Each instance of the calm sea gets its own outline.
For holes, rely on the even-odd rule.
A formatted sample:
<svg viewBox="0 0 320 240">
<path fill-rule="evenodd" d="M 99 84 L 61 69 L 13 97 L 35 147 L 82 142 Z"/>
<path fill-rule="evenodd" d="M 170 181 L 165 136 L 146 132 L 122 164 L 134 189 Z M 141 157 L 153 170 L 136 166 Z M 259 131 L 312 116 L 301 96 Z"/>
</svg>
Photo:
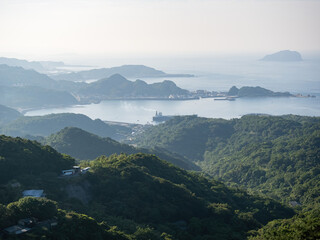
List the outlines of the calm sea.
<svg viewBox="0 0 320 240">
<path fill-rule="evenodd" d="M 264 113 L 273 115 L 294 114 L 312 116 L 320 116 L 320 60 L 306 60 L 302 62 L 292 63 L 275 63 L 252 60 L 248 61 L 219 61 L 206 59 L 202 61 L 195 61 L 181 62 L 177 63 L 177 71 L 173 66 L 161 68 L 170 73 L 188 73 L 195 74 L 196 78 L 165 78 L 165 79 L 174 81 L 179 87 L 190 90 L 204 89 L 212 91 L 226 91 L 234 85 L 238 87 L 247 86 L 260 86 L 275 91 L 288 91 L 292 93 L 298 93 L 315 95 L 315 98 L 242 98 L 235 101 L 215 101 L 212 99 L 206 99 L 183 101 L 154 101 L 150 100 L 126 101 L 104 101 L 98 104 L 83 105 L 61 108 L 44 109 L 31 111 L 24 114 L 28 116 L 43 115 L 53 113 L 71 112 L 84 114 L 93 119 L 99 118 L 103 120 L 110 121 L 137 123 L 146 123 L 151 122 L 156 111 L 160 111 L 165 115 L 183 115 L 196 114 L 201 117 L 220 118 L 224 118 L 229 119 L 252 113 Z M 146 79 L 141 79 L 148 83 L 152 83 L 164 80 L 157 78 L 150 78 Z"/>
</svg>

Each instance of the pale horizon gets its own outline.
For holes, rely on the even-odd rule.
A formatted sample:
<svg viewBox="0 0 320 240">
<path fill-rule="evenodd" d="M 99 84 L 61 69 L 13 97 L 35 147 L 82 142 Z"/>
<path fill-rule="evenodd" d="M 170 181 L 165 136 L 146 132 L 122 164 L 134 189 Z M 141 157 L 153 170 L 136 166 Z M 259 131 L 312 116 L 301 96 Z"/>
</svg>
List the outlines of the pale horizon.
<svg viewBox="0 0 320 240">
<path fill-rule="evenodd" d="M 237 55 L 244 54 L 263 57 L 263 55 L 287 49 L 307 54 L 320 51 L 320 1 L 312 0 L 303 1 L 295 0 L 266 1 L 250 0 L 239 1 L 227 0 L 205 0 L 201 1 L 191 0 L 157 0 L 151 1 L 143 0 L 131 1 L 127 0 L 109 1 L 95 0 L 91 1 L 77 0 L 66 1 L 36 0 L 29 1 L 15 0 L 1 0 L 0 5 L 0 56 L 9 57 L 24 58 L 28 60 L 55 60 L 72 61 L 78 59 L 83 59 L 122 58 L 162 58 L 172 56 L 178 57 L 217 56 L 233 54 Z"/>
</svg>

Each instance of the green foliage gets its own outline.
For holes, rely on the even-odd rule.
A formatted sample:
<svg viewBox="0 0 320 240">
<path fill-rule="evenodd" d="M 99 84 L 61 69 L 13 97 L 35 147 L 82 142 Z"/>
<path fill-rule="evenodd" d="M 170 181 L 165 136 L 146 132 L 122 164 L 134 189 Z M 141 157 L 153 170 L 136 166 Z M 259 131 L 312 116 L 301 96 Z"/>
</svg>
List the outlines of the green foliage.
<svg viewBox="0 0 320 240">
<path fill-rule="evenodd" d="M 198 160 L 202 160 L 204 152 L 208 149 L 212 149 L 219 144 L 223 144 L 227 138 L 234 133 L 232 122 L 221 119 L 212 119 L 198 118 L 195 116 L 187 116 L 185 117 L 176 117 L 163 124 L 160 124 L 147 130 L 144 134 L 138 136 L 137 143 L 143 147 L 161 147 L 180 154 L 189 158 L 195 161 Z"/>
<path fill-rule="evenodd" d="M 120 216 L 140 223 L 153 224 L 158 230 L 162 224 L 171 230 L 176 238 L 186 239 L 206 235 L 214 236 L 218 239 L 243 239 L 247 230 L 254 229 L 272 219 L 292 216 L 292 211 L 273 201 L 249 195 L 244 191 L 228 188 L 221 183 L 209 180 L 197 174 L 189 173 L 159 159 L 153 155 L 139 154 L 128 155 L 123 154 L 107 157 L 101 157 L 85 164 L 91 167 L 91 171 L 83 177 L 91 183 L 92 200 L 87 214 L 103 220 L 105 216 Z M 183 222 L 186 226 L 179 226 L 179 222 Z M 227 235 L 228 231 L 234 234 Z"/>
<path fill-rule="evenodd" d="M 26 197 L 25 198 L 21 198 L 19 201 L 11 203 L 7 205 L 7 208 L 10 213 L 11 217 L 15 219 L 19 219 L 31 217 L 34 217 L 40 220 L 43 220 L 48 219 L 54 217 L 57 213 L 57 208 L 56 203 L 50 200 L 42 198 Z"/>
<path fill-rule="evenodd" d="M 43 198 L 25 197 L 27 198 L 22 198 L 15 202 L 10 203 L 6 206 L 0 204 L 0 228 L 8 227 L 17 223 L 19 219 L 29 218 L 31 217 L 36 218 L 40 220 L 44 220 L 52 218 L 56 215 L 58 211 L 56 202 Z"/>
<path fill-rule="evenodd" d="M 320 199 L 320 167 L 319 163 L 320 153 L 320 122 L 318 118 L 295 116 L 291 115 L 278 117 L 255 115 L 248 115 L 239 119 L 227 120 L 190 117 L 178 117 L 149 129 L 137 139 L 137 143 L 142 146 L 150 147 L 158 145 L 197 161 L 204 171 L 215 177 L 232 185 L 242 186 L 285 202 L 297 201 L 305 205 L 318 203 Z"/>
<path fill-rule="evenodd" d="M 249 237 L 250 240 L 284 240 L 288 239 L 297 240 L 307 240 L 320 239 L 320 209 L 314 209 L 314 210 L 306 212 L 301 213 L 297 215 L 290 219 L 279 220 L 275 220 L 270 222 L 265 226 L 257 231 L 253 231 L 252 234 L 253 236 Z"/>
<path fill-rule="evenodd" d="M 52 228 L 34 226 L 32 232 L 23 234 L 22 236 L 7 236 L 6 239 L 62 239 L 66 240 L 81 239 L 114 239 L 118 240 L 135 239 L 134 236 L 128 236 L 122 232 L 117 230 L 113 227 L 105 223 L 99 223 L 94 219 L 86 215 L 73 212 L 68 212 L 57 208 L 57 203 L 48 199 L 40 198 L 33 198 L 29 197 L 27 198 L 23 198 L 16 202 L 12 202 L 6 206 L 0 204 L 0 229 L 15 225 L 20 219 L 27 218 L 34 218 L 40 221 L 45 221 L 51 219 L 56 220 L 58 224 L 56 227 Z"/>
<path fill-rule="evenodd" d="M 52 173 L 56 175 L 60 173 L 64 169 L 68 169 L 74 165 L 74 159 L 66 155 L 62 155 L 52 148 L 48 146 L 43 146 L 36 142 L 18 138 L 13 138 L 2 135 L 0 135 L 0 185 L 14 179 L 26 182 L 31 178 L 31 180 L 45 173 Z"/>
<path fill-rule="evenodd" d="M 70 127 L 62 129 L 59 133 L 53 134 L 46 138 L 44 142 L 52 147 L 58 151 L 64 153 L 81 160 L 92 160 L 102 155 L 108 156 L 113 154 L 117 154 L 124 153 L 129 154 L 141 152 L 148 153 L 156 154 L 160 158 L 172 163 L 184 169 L 191 170 L 199 170 L 199 168 L 193 163 L 187 159 L 182 157 L 177 154 L 173 154 L 167 150 L 159 148 L 147 149 L 137 148 L 130 146 L 126 144 L 122 144 L 110 138 L 102 138 L 96 135 L 90 133 L 78 128 Z"/>
</svg>

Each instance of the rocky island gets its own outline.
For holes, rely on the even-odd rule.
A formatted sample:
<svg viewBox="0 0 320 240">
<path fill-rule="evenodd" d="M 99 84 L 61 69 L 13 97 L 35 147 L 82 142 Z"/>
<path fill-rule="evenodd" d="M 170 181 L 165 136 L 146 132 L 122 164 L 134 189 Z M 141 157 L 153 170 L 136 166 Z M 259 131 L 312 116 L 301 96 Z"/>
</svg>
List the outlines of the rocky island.
<svg viewBox="0 0 320 240">
<path fill-rule="evenodd" d="M 290 62 L 303 61 L 303 60 L 300 53 L 296 51 L 284 50 L 268 55 L 267 55 L 263 58 L 260 60 L 265 61 L 269 61 L 286 62 Z"/>
<path fill-rule="evenodd" d="M 237 87 L 233 86 L 234 87 L 231 87 L 227 94 L 227 96 L 232 97 L 291 97 L 295 96 L 288 92 L 274 92 L 270 90 L 258 86 L 256 87 L 251 87 L 247 86 L 241 87 L 239 90 Z"/>
</svg>

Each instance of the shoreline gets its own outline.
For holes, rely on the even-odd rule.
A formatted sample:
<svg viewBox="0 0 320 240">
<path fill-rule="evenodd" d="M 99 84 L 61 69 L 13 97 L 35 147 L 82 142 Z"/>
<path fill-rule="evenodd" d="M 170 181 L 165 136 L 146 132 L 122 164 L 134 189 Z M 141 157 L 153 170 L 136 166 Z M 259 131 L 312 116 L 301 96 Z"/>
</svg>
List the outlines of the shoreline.
<svg viewBox="0 0 320 240">
<path fill-rule="evenodd" d="M 22 108 L 17 108 L 11 107 L 18 111 L 25 116 L 26 113 L 34 111 L 46 109 L 63 108 L 72 108 L 90 105 L 93 104 L 99 104 L 104 101 L 176 101 L 183 101 L 181 102 L 188 101 L 206 99 L 210 98 L 214 100 L 226 100 L 223 98 L 229 98 L 226 96 L 208 96 L 200 97 L 196 96 L 198 97 L 182 98 L 169 98 L 153 97 L 149 98 L 144 97 L 130 98 L 110 98 L 97 101 L 78 102 L 77 104 L 68 105 L 54 105 L 38 107 Z M 273 98 L 295 98 L 300 99 L 313 98 L 317 98 L 317 96 L 312 95 L 292 94 L 289 96 L 285 96 L 281 95 L 277 96 L 251 96 L 241 97 L 235 96 L 231 96 L 229 97 L 233 99 L 232 101 L 236 100 L 237 99 L 250 99 Z"/>
</svg>

